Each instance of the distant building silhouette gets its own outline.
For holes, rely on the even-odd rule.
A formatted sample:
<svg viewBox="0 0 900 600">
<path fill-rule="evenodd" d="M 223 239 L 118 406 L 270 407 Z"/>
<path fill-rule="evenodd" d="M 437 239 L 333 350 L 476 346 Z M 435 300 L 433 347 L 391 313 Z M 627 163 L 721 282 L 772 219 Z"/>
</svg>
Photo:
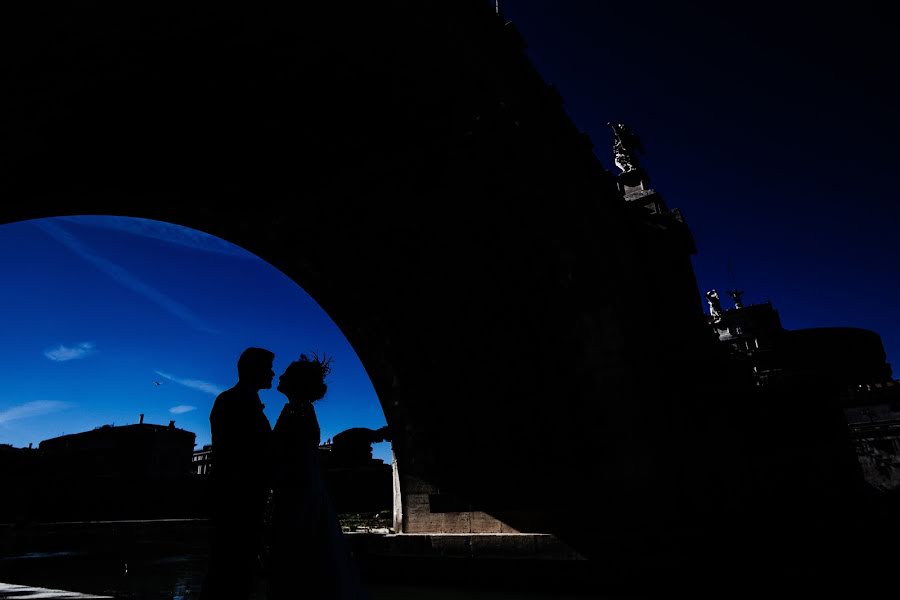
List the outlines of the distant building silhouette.
<svg viewBox="0 0 900 600">
<path fill-rule="evenodd" d="M 88 477 L 133 477 L 137 476 L 153 478 L 182 476 L 189 473 L 194 442 L 197 434 L 175 427 L 173 421 L 167 426 L 141 423 L 121 426 L 104 425 L 87 432 L 66 435 L 42 441 L 39 447 L 49 468 L 62 475 Z"/>
<path fill-rule="evenodd" d="M 15 448 L 7 444 L 0 445 L 0 475 L 6 491 L 0 495 L 0 523 L 171 518 L 209 518 L 209 475 L 214 468 L 214 447 L 208 444 L 193 451 L 196 434 L 176 427 L 174 421 L 166 425 L 144 423 L 142 414 L 139 423 L 119 426 L 103 425 L 88 431 L 64 435 L 42 441 L 37 448 Z M 394 509 L 393 466 L 372 457 L 372 443 L 385 441 L 385 429 L 350 428 L 319 447 L 324 477 L 337 510 L 342 513 L 382 512 Z"/>
<path fill-rule="evenodd" d="M 15 494 L 6 494 L 0 504 L 0 522 L 31 521 L 71 521 L 192 517 L 204 516 L 206 497 L 206 482 L 192 476 L 192 453 L 196 434 L 176 427 L 173 420 L 168 425 L 146 424 L 142 415 L 139 423 L 119 426 L 104 425 L 88 431 L 60 436 L 42 441 L 36 449 L 8 449 L 0 452 L 0 472 L 4 475 L 5 487 L 16 490 Z"/>
<path fill-rule="evenodd" d="M 208 444 L 203 446 L 201 450 L 194 451 L 192 457 L 192 470 L 197 475 L 209 475 L 212 462 L 212 446 Z"/>
<path fill-rule="evenodd" d="M 387 440 L 382 430 L 373 430 L 366 428 L 350 428 L 335 435 L 332 441 L 320 446 L 320 455 L 324 478 L 336 510 L 340 513 L 389 511 L 393 509 L 393 465 L 387 465 L 382 460 L 373 458 L 371 444 Z"/>
<path fill-rule="evenodd" d="M 719 340 L 757 386 L 796 389 L 799 395 L 814 385 L 819 392 L 819 411 L 825 411 L 831 406 L 839 407 L 845 417 L 847 432 L 866 482 L 878 490 L 900 489 L 900 381 L 894 380 L 880 337 L 876 332 L 859 328 L 829 327 L 788 330 L 782 326 L 778 313 L 770 303 L 743 305 L 739 293 L 730 293 L 735 302 L 735 308 L 710 312 L 708 320 Z"/>
<path fill-rule="evenodd" d="M 0 523 L 13 523 L 27 520 L 30 497 L 29 486 L 25 483 L 32 481 L 40 469 L 40 452 L 30 446 L 26 448 L 16 448 L 8 444 L 0 444 L 0 481 L 3 481 L 3 490 L 0 494 Z"/>
<path fill-rule="evenodd" d="M 778 313 L 770 302 L 745 305 L 736 299 L 734 308 L 709 315 L 708 320 L 721 342 L 727 345 L 732 356 L 740 360 L 750 368 L 758 385 L 764 385 L 777 379 L 804 376 L 825 378 L 842 387 L 891 380 L 891 367 L 887 362 L 880 336 L 872 331 L 858 328 L 828 327 L 788 330 L 783 327 Z"/>
<path fill-rule="evenodd" d="M 351 428 L 337 434 L 319 446 L 323 475 L 336 508 L 340 512 L 371 512 L 393 510 L 393 465 L 385 464 L 382 460 L 373 458 L 372 444 L 385 441 L 384 431 L 365 428 Z M 201 449 L 193 452 L 191 470 L 196 475 L 208 475 L 215 467 L 214 449 L 212 445 L 204 445 Z"/>
</svg>

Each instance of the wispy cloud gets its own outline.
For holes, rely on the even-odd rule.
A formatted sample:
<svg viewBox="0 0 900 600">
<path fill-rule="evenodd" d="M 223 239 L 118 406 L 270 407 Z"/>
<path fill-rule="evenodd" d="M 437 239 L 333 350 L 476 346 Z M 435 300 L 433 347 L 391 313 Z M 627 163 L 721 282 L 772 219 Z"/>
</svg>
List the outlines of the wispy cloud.
<svg viewBox="0 0 900 600">
<path fill-rule="evenodd" d="M 109 276 L 119 284 L 153 301 L 171 314 L 184 321 L 199 331 L 210 333 L 217 333 L 204 322 L 204 321 L 185 306 L 144 282 L 124 268 L 93 252 L 73 234 L 58 224 L 59 219 L 42 219 L 33 222 L 46 233 Z"/>
<path fill-rule="evenodd" d="M 175 414 L 181 414 L 196 410 L 197 407 L 189 405 L 179 405 L 170 408 L 168 412 Z"/>
<path fill-rule="evenodd" d="M 186 387 L 207 393 L 213 395 L 217 395 L 223 391 L 223 388 L 212 383 L 200 380 L 178 377 L 158 370 L 154 373 L 168 380 Z"/>
<path fill-rule="evenodd" d="M 43 354 L 49 359 L 58 362 L 62 362 L 84 358 L 95 353 L 95 344 L 91 342 L 83 342 L 71 347 L 60 344 L 57 348 L 46 350 Z"/>
<path fill-rule="evenodd" d="M 161 221 L 138 218 L 107 216 L 73 216 L 71 217 L 60 217 L 59 220 L 77 224 L 99 227 L 163 241 L 201 251 L 227 255 L 239 258 L 254 259 L 254 255 L 236 245 L 219 238 L 197 230 Z"/>
<path fill-rule="evenodd" d="M 44 415 L 60 411 L 75 405 L 67 402 L 48 400 L 30 401 L 29 402 L 0 411 L 0 424 L 5 424 L 12 421 Z"/>
</svg>

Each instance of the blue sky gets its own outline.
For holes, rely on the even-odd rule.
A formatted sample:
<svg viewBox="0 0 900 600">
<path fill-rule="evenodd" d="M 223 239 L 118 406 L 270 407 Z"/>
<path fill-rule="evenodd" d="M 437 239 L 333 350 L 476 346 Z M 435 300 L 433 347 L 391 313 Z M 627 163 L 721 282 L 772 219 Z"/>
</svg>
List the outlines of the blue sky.
<svg viewBox="0 0 900 600">
<path fill-rule="evenodd" d="M 0 394 L 0 442 L 22 447 L 59 435 L 89 430 L 100 425 L 137 423 L 142 412 L 146 423 L 166 424 L 170 421 L 197 434 L 197 448 L 209 442 L 208 415 L 217 394 L 237 382 L 236 360 L 247 346 L 263 346 L 275 352 L 276 375 L 302 352 L 334 356 L 328 395 L 316 406 L 324 440 L 349 427 L 381 427 L 386 421 L 370 381 L 357 356 L 333 321 L 301 288 L 269 264 L 233 244 L 188 228 L 150 220 L 95 216 L 44 219 L 0 225 L 0 276 L 7 284 L 0 301 L 6 343 L 0 350 L 4 387 Z M 259 393 L 273 426 L 286 399 L 274 389 Z M 375 444 L 374 457 L 390 462 L 389 443 Z"/>
<path fill-rule="evenodd" d="M 525 51 L 545 81 L 558 89 L 572 122 L 593 141 L 595 156 L 614 174 L 612 135 L 606 124 L 611 121 L 625 122 L 641 137 L 646 153 L 640 157 L 654 187 L 672 208 L 680 208 L 697 242 L 693 262 L 700 290 L 719 289 L 725 309 L 731 306 L 723 290 L 744 289 L 744 304 L 771 301 L 788 330 L 812 327 L 858 327 L 879 332 L 896 377 L 900 377 L 900 324 L 896 301 L 900 296 L 900 150 L 900 87 L 893 85 L 900 42 L 884 4 L 861 0 L 850 9 L 841 3 L 809 3 L 634 0 L 614 3 L 579 0 L 502 0 L 503 17 L 517 28 L 527 45 Z"/>
</svg>

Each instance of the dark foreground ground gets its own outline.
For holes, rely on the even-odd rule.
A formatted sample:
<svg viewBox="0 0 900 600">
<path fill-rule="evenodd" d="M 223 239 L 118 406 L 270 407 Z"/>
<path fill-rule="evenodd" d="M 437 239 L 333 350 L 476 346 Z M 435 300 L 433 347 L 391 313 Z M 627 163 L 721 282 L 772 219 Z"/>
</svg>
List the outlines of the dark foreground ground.
<svg viewBox="0 0 900 600">
<path fill-rule="evenodd" d="M 709 538 L 675 547 L 660 543 L 651 567 L 642 563 L 619 542 L 597 540 L 599 559 L 583 560 L 567 556 L 553 538 L 402 535 L 390 535 L 375 531 L 346 533 L 371 600 L 468 598 L 472 599 L 531 600 L 633 597 L 766 598 L 776 596 L 822 597 L 836 593 L 855 598 L 879 597 L 895 584 L 900 560 L 900 529 L 884 518 L 858 536 L 835 525 L 790 536 L 783 530 L 776 538 L 730 524 L 721 528 L 721 545 L 710 545 Z M 202 520 L 126 521 L 16 526 L 0 524 L 0 599 L 64 598 L 68 596 L 26 592 L 2 584 L 33 586 L 129 600 L 189 600 L 197 598 L 207 564 L 210 525 Z M 298 564 L 297 577 L 298 598 L 302 597 L 304 571 Z M 261 576 L 255 600 L 265 599 L 265 580 Z M 530 544 L 539 551 L 529 554 L 516 550 Z"/>
<path fill-rule="evenodd" d="M 197 597 L 207 564 L 209 527 L 206 521 L 151 521 L 41 525 L 26 527 L 0 526 L 0 582 L 92 594 L 132 600 L 189 600 Z M 446 558 L 379 555 L 366 549 L 379 547 L 378 533 L 347 534 L 358 556 L 357 561 L 366 586 L 374 600 L 424 598 L 446 599 L 455 598 L 516 598 L 529 599 L 614 597 L 593 586 L 584 561 Z M 265 579 L 260 577 L 256 599 L 265 598 Z M 19 598 L 21 593 L 0 590 L 0 598 Z M 298 568 L 298 598 L 302 591 L 302 568 Z"/>
</svg>

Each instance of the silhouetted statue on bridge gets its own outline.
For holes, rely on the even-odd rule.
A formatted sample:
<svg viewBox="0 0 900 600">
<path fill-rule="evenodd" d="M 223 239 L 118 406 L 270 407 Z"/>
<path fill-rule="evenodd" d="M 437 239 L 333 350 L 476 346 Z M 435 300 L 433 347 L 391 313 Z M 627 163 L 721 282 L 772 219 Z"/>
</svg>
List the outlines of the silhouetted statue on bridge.
<svg viewBox="0 0 900 600">
<path fill-rule="evenodd" d="M 709 305 L 710 317 L 716 320 L 720 319 L 722 316 L 723 310 L 721 306 L 721 300 L 717 290 L 714 289 L 709 291 L 705 294 Z"/>
<path fill-rule="evenodd" d="M 237 366 L 239 380 L 235 386 L 219 394 L 210 413 L 213 461 L 211 472 L 213 521 L 214 529 L 209 567 L 201 592 L 202 600 L 248 599 L 254 587 L 254 577 L 260 574 L 264 515 L 270 487 L 270 478 L 267 470 L 272 430 L 258 395 L 259 390 L 271 388 L 274 375 L 273 367 L 274 353 L 266 349 L 250 347 L 240 355 Z"/>
<path fill-rule="evenodd" d="M 611 122 L 607 124 L 612 130 L 614 134 L 614 161 L 616 166 L 624 173 L 641 170 L 641 166 L 637 154 L 645 152 L 639 138 L 628 126 L 622 123 L 613 123 Z"/>
</svg>

